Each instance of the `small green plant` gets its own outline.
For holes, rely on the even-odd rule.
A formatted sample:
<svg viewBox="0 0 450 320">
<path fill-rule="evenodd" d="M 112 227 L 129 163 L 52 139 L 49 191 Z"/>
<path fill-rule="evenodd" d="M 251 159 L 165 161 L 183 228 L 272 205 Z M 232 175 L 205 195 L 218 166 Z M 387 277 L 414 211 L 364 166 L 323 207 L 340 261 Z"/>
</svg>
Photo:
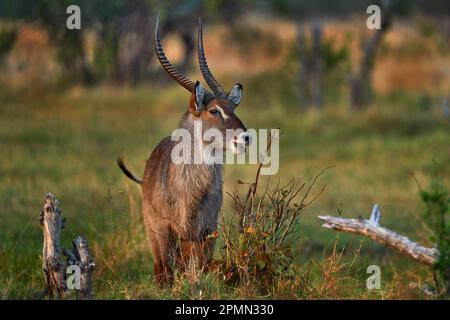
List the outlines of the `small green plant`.
<svg viewBox="0 0 450 320">
<path fill-rule="evenodd" d="M 427 190 L 420 189 L 420 195 L 425 207 L 423 214 L 424 220 L 433 232 L 431 239 L 437 246 L 439 253 L 439 257 L 434 266 L 438 279 L 445 283 L 446 291 L 446 295 L 450 294 L 450 223 L 449 219 L 450 205 L 449 207 L 450 201 L 449 191 L 445 188 L 435 172 L 433 172 L 431 181 Z"/>
</svg>

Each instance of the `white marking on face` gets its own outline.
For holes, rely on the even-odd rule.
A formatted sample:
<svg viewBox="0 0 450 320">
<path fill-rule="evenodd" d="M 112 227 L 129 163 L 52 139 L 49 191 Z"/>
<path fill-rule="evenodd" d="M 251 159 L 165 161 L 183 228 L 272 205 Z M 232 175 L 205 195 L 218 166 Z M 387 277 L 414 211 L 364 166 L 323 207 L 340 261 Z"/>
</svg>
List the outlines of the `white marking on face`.
<svg viewBox="0 0 450 320">
<path fill-rule="evenodd" d="M 215 105 L 217 106 L 213 106 L 218 109 L 222 116 L 224 120 L 227 120 L 229 118 L 228 115 L 226 115 L 222 107 Z"/>
<path fill-rule="evenodd" d="M 244 153 L 245 153 L 246 149 L 246 145 L 243 143 L 237 140 L 234 139 L 230 141 L 230 143 L 231 151 L 236 155 L 240 155 Z"/>
</svg>

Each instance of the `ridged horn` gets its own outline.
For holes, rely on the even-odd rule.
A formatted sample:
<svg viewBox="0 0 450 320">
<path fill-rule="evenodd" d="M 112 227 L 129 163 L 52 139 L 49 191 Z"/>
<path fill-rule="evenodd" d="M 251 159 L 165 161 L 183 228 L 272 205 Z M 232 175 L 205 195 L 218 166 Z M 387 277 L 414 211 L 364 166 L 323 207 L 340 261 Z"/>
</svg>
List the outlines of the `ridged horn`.
<svg viewBox="0 0 450 320">
<path fill-rule="evenodd" d="M 198 59 L 200 70 L 202 74 L 208 85 L 216 96 L 222 97 L 226 97 L 226 93 L 222 87 L 214 77 L 211 72 L 208 66 L 205 54 L 203 45 L 203 41 L 202 22 L 200 16 L 199 19 L 198 43 Z"/>
<path fill-rule="evenodd" d="M 179 84 L 189 91 L 194 93 L 195 83 L 189 79 L 185 76 L 177 69 L 173 66 L 166 56 L 162 47 L 161 43 L 159 25 L 159 14 L 158 12 L 155 30 L 155 41 L 154 43 L 155 47 L 155 51 L 159 61 L 166 72 Z M 214 95 L 209 91 L 205 89 L 205 97 L 210 100 Z"/>
</svg>

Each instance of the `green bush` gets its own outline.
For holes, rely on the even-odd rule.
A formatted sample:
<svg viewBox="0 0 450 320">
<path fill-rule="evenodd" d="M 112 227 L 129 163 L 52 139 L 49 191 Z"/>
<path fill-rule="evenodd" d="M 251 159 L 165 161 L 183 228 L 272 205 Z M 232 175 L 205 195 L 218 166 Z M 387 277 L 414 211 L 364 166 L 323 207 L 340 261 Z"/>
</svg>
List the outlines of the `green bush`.
<svg viewBox="0 0 450 320">
<path fill-rule="evenodd" d="M 234 204 L 234 208 L 231 221 L 222 224 L 219 232 L 214 237 L 222 236 L 224 243 L 220 251 L 219 271 L 223 276 L 225 283 L 232 287 L 237 286 L 248 294 L 254 294 L 273 295 L 277 287 L 284 286 L 288 283 L 295 283 L 299 276 L 293 265 L 295 254 L 292 248 L 300 236 L 299 223 L 305 208 L 310 204 L 321 194 L 324 188 L 313 196 L 311 191 L 318 179 L 325 170 L 314 177 L 308 182 L 303 179 L 297 180 L 293 179 L 284 185 L 277 183 L 274 187 L 267 184 L 262 191 L 258 191 L 261 165 L 252 183 L 239 182 L 248 185 L 248 190 L 245 197 L 241 198 L 237 193 L 231 194 Z"/>
<path fill-rule="evenodd" d="M 420 190 L 421 199 L 425 205 L 425 209 L 423 213 L 423 217 L 426 223 L 431 229 L 433 233 L 430 239 L 436 244 L 440 254 L 438 259 L 434 266 L 434 267 L 437 272 L 438 280 L 445 282 L 446 294 L 450 294 L 450 223 L 449 219 L 450 199 L 448 191 L 442 184 L 436 173 L 433 173 L 433 177 L 427 190 Z"/>
</svg>

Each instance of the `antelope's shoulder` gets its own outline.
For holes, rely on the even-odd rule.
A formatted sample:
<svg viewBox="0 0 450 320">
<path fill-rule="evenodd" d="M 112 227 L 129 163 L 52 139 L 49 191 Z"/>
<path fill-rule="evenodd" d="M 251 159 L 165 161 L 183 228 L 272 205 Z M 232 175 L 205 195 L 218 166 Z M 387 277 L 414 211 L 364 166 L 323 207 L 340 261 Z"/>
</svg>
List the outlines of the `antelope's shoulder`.
<svg viewBox="0 0 450 320">
<path fill-rule="evenodd" d="M 169 156 L 174 145 L 174 142 L 172 141 L 170 136 L 166 136 L 168 137 L 163 138 L 159 143 L 153 150 L 150 155 L 148 161 L 158 161 L 165 160 L 166 157 Z"/>
<path fill-rule="evenodd" d="M 162 174 L 162 173 L 167 171 L 167 167 L 171 161 L 170 156 L 171 158 L 171 150 L 173 147 L 173 143 L 171 140 L 170 135 L 161 140 L 157 146 L 153 150 L 149 156 L 146 163 L 145 167 L 144 180 L 152 179 L 154 182 L 154 179 Z"/>
</svg>

